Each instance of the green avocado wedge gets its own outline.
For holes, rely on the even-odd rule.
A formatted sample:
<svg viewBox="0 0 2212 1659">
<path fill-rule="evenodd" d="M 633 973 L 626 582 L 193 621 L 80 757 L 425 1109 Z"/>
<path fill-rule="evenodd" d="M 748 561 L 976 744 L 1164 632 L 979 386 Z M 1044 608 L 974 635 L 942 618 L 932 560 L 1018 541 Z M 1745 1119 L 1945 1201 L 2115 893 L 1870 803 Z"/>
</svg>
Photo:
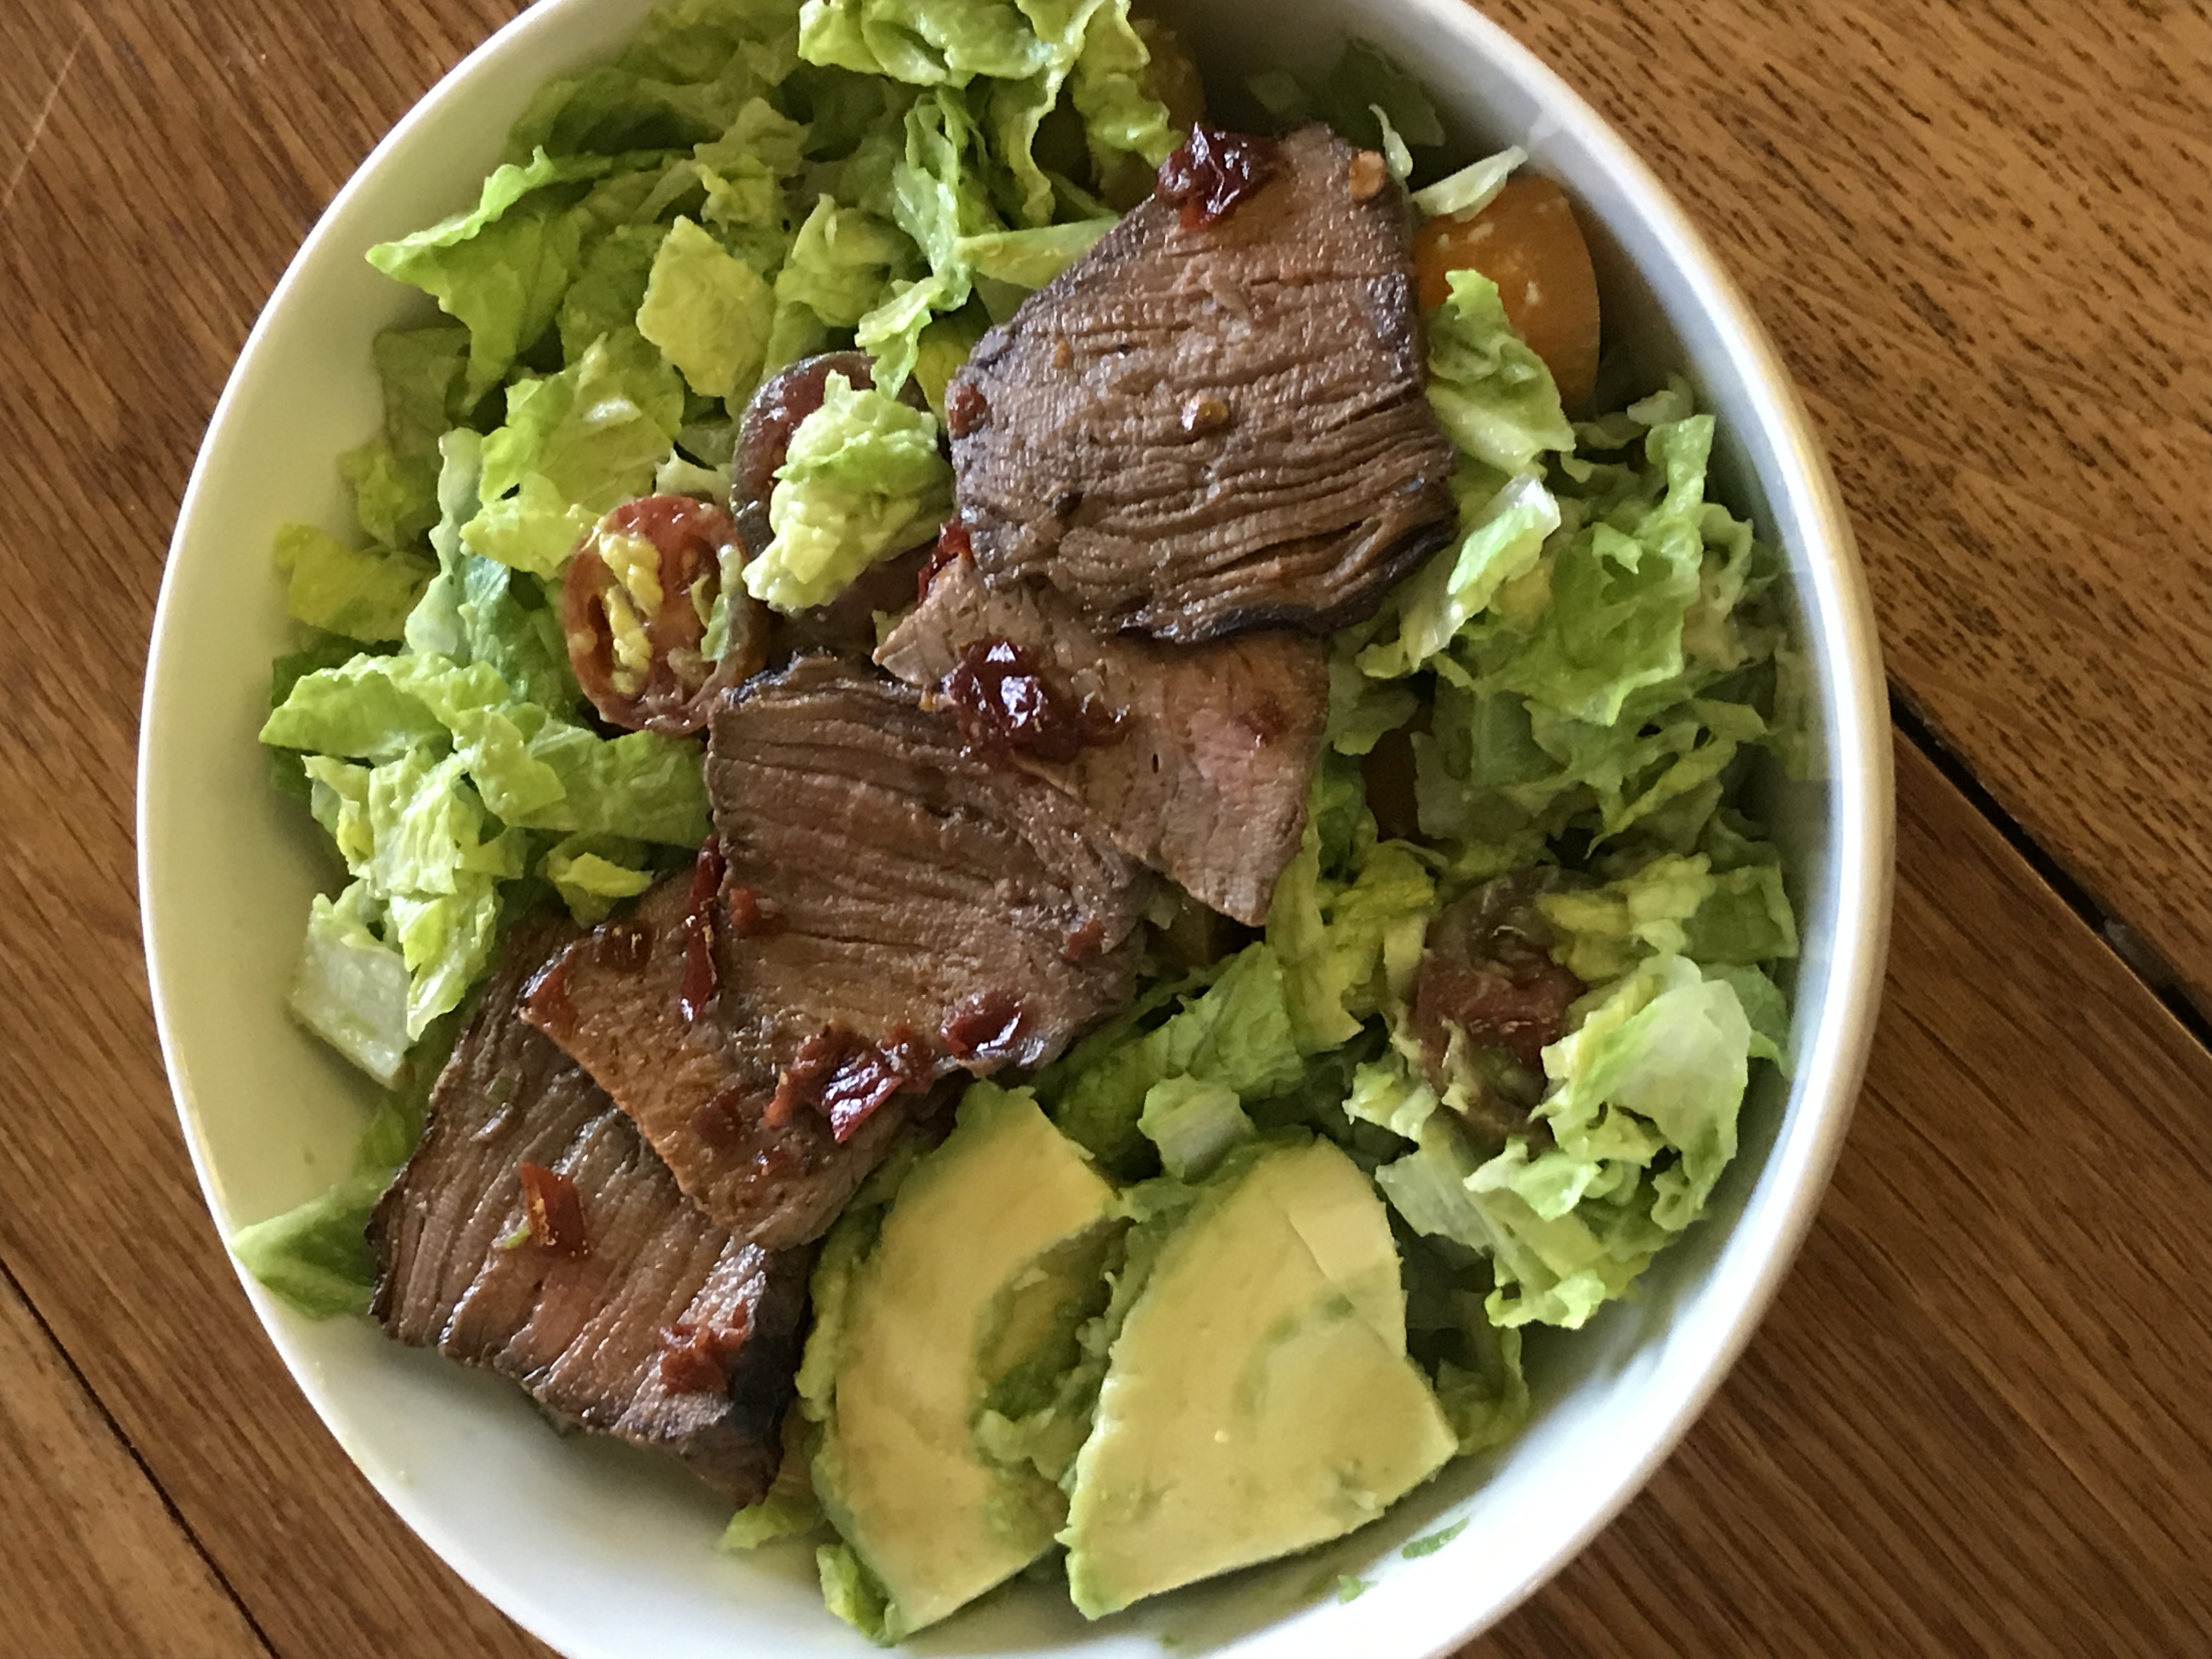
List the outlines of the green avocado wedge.
<svg viewBox="0 0 2212 1659">
<path fill-rule="evenodd" d="M 1148 1595 L 1334 1539 L 1373 1518 L 1455 1455 L 1457 1443 L 1436 1398 L 1407 1353 L 1403 1291 L 1387 1214 L 1370 1182 L 1341 1151 L 1326 1140 L 1276 1144 L 1235 1157 L 1193 1206 L 1160 1224 L 1171 1228 L 1113 1346 L 1091 1431 L 1074 1464 L 1066 1542 L 1070 1589 L 1079 1610 L 1095 1619 Z M 1150 1241 L 1132 1238 L 1133 1261 Z"/>
<path fill-rule="evenodd" d="M 1030 1564 L 1050 1547 L 1066 1510 L 1063 1493 L 1030 1466 L 992 1464 L 975 1446 L 975 1420 L 1026 1373 L 1073 1364 L 1074 1322 L 1103 1299 L 1103 1261 L 1121 1216 L 1115 1194 L 1081 1149 L 1049 1125 L 1028 1091 L 977 1083 L 964 1095 L 953 1133 L 907 1174 L 872 1244 L 833 1235 L 816 1277 L 817 1324 L 802 1373 L 802 1407 L 819 1427 L 810 1459 L 815 1489 L 844 1544 L 822 1552 L 823 1583 L 832 1607 L 878 1642 L 892 1643 L 939 1621 Z"/>
</svg>

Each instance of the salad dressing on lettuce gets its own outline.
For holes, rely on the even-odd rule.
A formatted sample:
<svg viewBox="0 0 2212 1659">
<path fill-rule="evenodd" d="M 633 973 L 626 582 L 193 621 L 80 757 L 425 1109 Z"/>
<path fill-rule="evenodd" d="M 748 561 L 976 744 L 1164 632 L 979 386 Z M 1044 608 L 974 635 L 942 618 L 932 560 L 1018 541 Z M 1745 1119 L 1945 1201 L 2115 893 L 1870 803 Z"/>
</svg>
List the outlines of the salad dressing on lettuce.
<svg viewBox="0 0 2212 1659">
<path fill-rule="evenodd" d="M 830 1609 L 884 1641 L 931 1624 L 1057 1547 L 1086 1615 L 1361 1526 L 1450 1458 L 1509 1441 L 1529 1415 L 1523 1334 L 1586 1324 L 1700 1217 L 1732 1158 L 1752 1068 L 1786 1063 L 1795 922 L 1779 857 L 1746 806 L 1757 757 L 1802 765 L 1808 682 L 1771 550 L 1707 486 L 1714 424 L 1680 381 L 1606 404 L 1595 285 L 1570 202 L 1510 152 L 1439 174 L 1443 125 L 1416 84 L 1356 42 L 1322 81 L 1256 76 L 1237 119 L 1306 136 L 1281 141 L 1218 128 L 1173 29 L 1107 0 L 1041 11 L 928 0 L 674 0 L 612 62 L 541 89 L 473 205 L 369 255 L 441 313 L 376 339 L 385 419 L 340 465 L 359 534 L 284 526 L 276 552 L 301 644 L 273 668 L 271 775 L 330 837 L 335 891 L 313 902 L 289 1003 L 299 1020 L 389 1092 L 346 1182 L 231 1241 L 262 1281 L 313 1316 L 364 1311 L 390 1266 L 368 1217 L 458 1085 L 432 1091 L 458 1030 L 471 1109 L 514 1135 L 554 1076 L 571 1115 L 628 1137 L 668 1237 L 710 1237 L 780 1285 L 812 1274 L 812 1318 L 788 1424 L 795 1346 L 765 1370 L 742 1320 L 682 1349 L 686 1407 L 723 1367 L 750 1473 L 731 1546 L 812 1536 Z M 517 921 L 598 928 L 597 979 L 646 970 L 655 942 L 629 908 L 712 866 L 702 893 L 644 907 L 698 918 L 684 946 L 704 963 L 793 925 L 757 877 L 726 892 L 720 853 L 739 803 L 712 795 L 701 726 L 793 653 L 834 646 L 854 665 L 886 637 L 903 718 L 951 720 L 1066 813 L 1123 814 L 1116 854 L 1186 877 L 1236 922 L 1153 875 L 1123 892 L 1133 991 L 1080 1030 L 1011 1038 L 1032 988 L 1012 984 L 911 1030 L 916 1085 L 864 1146 L 877 1168 L 820 1244 L 707 1220 L 610 1099 L 533 1032 L 525 1087 L 491 1060 L 514 1043 Z M 1449 451 L 1421 514 L 1385 523 L 1392 553 L 1323 565 L 1304 617 L 1237 600 L 1187 627 L 1119 573 L 1059 584 L 1050 539 L 1107 510 L 1059 479 L 1041 532 L 994 474 L 993 519 L 975 507 L 1007 343 L 1192 234 L 1233 262 L 1285 166 L 1336 168 L 1347 223 L 1396 263 L 1415 428 Z M 1291 731 L 1249 641 L 1279 641 L 1314 718 L 1242 866 L 1205 874 L 1224 836 L 1175 822 L 1206 799 L 1233 842 L 1249 757 L 1213 796 L 1143 792 L 1213 763 L 1239 717 Z M 1251 407 L 1204 386 L 1162 406 L 1219 479 L 1253 465 Z M 559 1182 L 564 1280 L 631 1269 L 592 1250 L 595 1191 L 528 1162 L 540 1200 Z M 1175 653 L 1208 651 L 1255 677 L 1218 702 L 1129 693 Z M 923 626 L 964 605 L 1044 635 L 933 642 Z M 711 1033 L 724 985 L 684 957 L 685 1006 L 665 1016 Z M 526 1224 L 484 1247 L 503 1284 L 550 1247 Z M 1089 373 L 1066 333 L 1036 337 L 1037 374 Z M 526 1171 L 473 1170 L 489 1204 L 520 1203 Z M 1067 922 L 1067 950 L 1102 948 L 1097 924 Z M 1132 643 L 1107 599 L 1158 637 Z"/>
</svg>

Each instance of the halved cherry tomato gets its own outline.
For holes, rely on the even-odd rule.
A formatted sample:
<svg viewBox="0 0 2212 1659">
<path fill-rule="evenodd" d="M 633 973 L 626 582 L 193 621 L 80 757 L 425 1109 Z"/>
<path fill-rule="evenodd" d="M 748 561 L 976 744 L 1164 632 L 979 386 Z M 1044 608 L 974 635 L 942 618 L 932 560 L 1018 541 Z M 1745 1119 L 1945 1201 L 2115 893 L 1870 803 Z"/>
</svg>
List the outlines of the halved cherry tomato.
<svg viewBox="0 0 2212 1659">
<path fill-rule="evenodd" d="M 1448 299 L 1449 271 L 1474 269 L 1497 283 L 1508 319 L 1552 371 L 1565 406 L 1571 410 L 1589 398 L 1595 387 L 1600 337 L 1599 300 L 1589 252 L 1568 197 L 1554 180 L 1527 173 L 1510 179 L 1491 203 L 1474 214 L 1430 220 L 1416 231 L 1413 251 L 1419 303 L 1427 311 Z"/>
<path fill-rule="evenodd" d="M 602 716 L 614 726 L 679 735 L 700 728 L 718 692 L 756 673 L 765 663 L 769 620 L 765 609 L 740 586 L 728 592 L 728 641 L 720 660 L 709 661 L 702 653 L 708 623 L 721 587 L 724 554 L 734 567 L 742 556 L 737 526 L 724 509 L 688 495 L 662 495 L 629 502 L 609 513 L 589 533 L 569 563 L 563 593 L 563 624 L 569 656 L 581 689 Z"/>
</svg>

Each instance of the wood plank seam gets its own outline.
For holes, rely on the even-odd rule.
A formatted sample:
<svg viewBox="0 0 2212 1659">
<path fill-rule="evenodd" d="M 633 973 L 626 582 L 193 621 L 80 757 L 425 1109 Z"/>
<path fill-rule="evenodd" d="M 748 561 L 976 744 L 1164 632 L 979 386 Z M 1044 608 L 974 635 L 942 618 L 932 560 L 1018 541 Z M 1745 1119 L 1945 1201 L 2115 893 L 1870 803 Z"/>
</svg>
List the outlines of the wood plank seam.
<svg viewBox="0 0 2212 1659">
<path fill-rule="evenodd" d="M 1978 776 L 1960 755 L 1938 733 L 1908 689 L 1892 678 L 1888 689 L 1893 722 L 1899 734 L 1914 745 L 1999 833 L 2006 842 L 2092 931 L 2126 971 L 2144 985 L 2198 1043 L 2212 1049 L 2212 1014 L 2193 1000 L 2186 985 L 2139 933 L 2101 902 L 2094 890 L 2038 842 Z"/>
<path fill-rule="evenodd" d="M 230 1602 L 264 1655 L 274 1656 L 278 1651 L 246 1603 L 126 1431 L 28 1291 L 3 1259 L 0 1257 L 0 1288 L 13 1294 L 52 1350 L 118 1448 L 144 1479 L 167 1515 Z"/>
</svg>

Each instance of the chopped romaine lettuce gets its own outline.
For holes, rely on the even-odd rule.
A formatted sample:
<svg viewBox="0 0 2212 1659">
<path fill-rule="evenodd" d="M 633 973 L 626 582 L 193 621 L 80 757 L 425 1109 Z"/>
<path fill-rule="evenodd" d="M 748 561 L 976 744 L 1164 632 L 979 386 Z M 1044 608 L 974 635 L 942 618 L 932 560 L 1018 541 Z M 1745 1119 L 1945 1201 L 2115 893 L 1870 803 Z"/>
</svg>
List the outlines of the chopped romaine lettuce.
<svg viewBox="0 0 2212 1659">
<path fill-rule="evenodd" d="M 287 606 L 294 617 L 309 626 L 368 643 L 399 640 L 408 616 L 436 569 L 429 560 L 411 552 L 390 550 L 352 550 L 314 526 L 291 523 L 278 529 L 274 553 L 278 568 L 289 573 Z"/>
<path fill-rule="evenodd" d="M 288 1005 L 299 1021 L 385 1087 L 395 1086 L 401 1075 L 413 1036 L 408 1029 L 409 972 L 402 953 L 377 938 L 370 929 L 373 905 L 367 884 L 356 880 L 335 901 L 319 894 L 313 899 L 307 935 Z"/>
<path fill-rule="evenodd" d="M 236 1259 L 255 1279 L 298 1311 L 314 1320 L 367 1312 L 379 1267 L 365 1233 L 370 1213 L 421 1136 L 428 1095 L 452 1048 L 459 1023 L 448 1018 L 423 1036 L 372 1114 L 355 1147 L 353 1172 L 323 1193 L 288 1212 L 235 1231 L 228 1243 Z"/>
<path fill-rule="evenodd" d="M 1474 214 L 1492 201 L 1513 172 L 1528 161 L 1527 154 L 1517 147 L 1511 147 L 1472 163 L 1412 194 L 1413 204 L 1426 218 Z"/>
<path fill-rule="evenodd" d="M 1559 891 L 1539 897 L 1537 905 L 1559 933 L 1553 954 L 1586 983 L 1616 979 L 1644 957 L 1662 953 L 1684 954 L 1705 966 L 1749 965 L 1794 957 L 1798 945 L 1795 921 L 1777 863 L 1755 861 L 1716 874 L 1708 854 L 1659 856 L 1633 873 L 1595 890 Z"/>
<path fill-rule="evenodd" d="M 644 893 L 656 878 L 655 871 L 641 866 L 646 849 L 637 844 L 615 836 L 578 835 L 565 837 L 545 852 L 539 866 L 540 872 L 553 886 L 579 925 L 590 927 L 605 919 L 617 902 Z"/>
<path fill-rule="evenodd" d="M 1297 1085 L 1304 1069 L 1287 1004 L 1284 971 L 1276 952 L 1266 945 L 1255 945 L 1233 957 L 1210 987 L 1158 1026 L 1125 1037 L 1117 1047 L 1083 1051 L 1081 1066 L 1038 1081 L 1054 1122 L 1113 1171 L 1140 1174 L 1151 1159 L 1139 1125 L 1151 1089 L 1171 1077 L 1221 1085 L 1243 1099 L 1260 1101 Z"/>
<path fill-rule="evenodd" d="M 635 318 L 637 331 L 678 368 L 695 393 L 741 402 L 760 377 L 775 318 L 775 293 L 751 266 L 726 251 L 708 231 L 688 218 L 678 217 L 660 242 L 645 295 Z"/>
<path fill-rule="evenodd" d="M 1361 1115 L 1417 1126 L 1415 1150 L 1376 1170 L 1376 1180 L 1409 1226 L 1491 1256 L 1497 1283 L 1486 1303 L 1492 1322 L 1509 1328 L 1534 1322 L 1578 1328 L 1605 1302 L 1624 1294 L 1658 1249 L 1696 1219 L 1735 1147 L 1736 1119 L 1756 1039 L 1730 977 L 1704 975 L 1694 963 L 1670 954 L 1651 957 L 1613 986 L 1593 994 L 1579 1025 L 1543 1056 L 1552 1091 L 1532 1114 L 1550 1127 L 1550 1144 L 1540 1149 L 1516 1134 L 1495 1158 L 1479 1163 L 1458 1125 L 1421 1097 L 1427 1088 L 1395 1054 L 1365 1082 Z M 1401 1101 L 1390 1102 L 1390 1073 L 1397 1076 Z"/>
<path fill-rule="evenodd" d="M 1167 1174 L 1178 1180 L 1202 1180 L 1231 1149 L 1255 1133 L 1251 1120 L 1244 1114 L 1237 1093 L 1223 1084 L 1183 1076 L 1165 1079 L 1147 1091 L 1137 1127 L 1156 1146 Z"/>
<path fill-rule="evenodd" d="M 1455 541 L 1425 565 L 1392 597 L 1397 634 L 1363 649 L 1357 660 L 1363 673 L 1383 678 L 1401 678 L 1420 670 L 1447 647 L 1466 623 L 1487 609 L 1504 585 L 1527 574 L 1535 565 L 1547 538 L 1561 525 L 1559 505 L 1537 474 L 1516 473 L 1492 494 L 1480 495 L 1493 476 L 1486 469 L 1463 468 L 1453 484 L 1461 508 Z"/>
<path fill-rule="evenodd" d="M 1357 857 L 1357 873 L 1349 880 L 1331 879 L 1321 874 L 1321 832 L 1311 813 L 1300 852 L 1278 883 L 1267 921 L 1267 939 L 1280 961 L 1288 1010 L 1299 1050 L 1314 1054 L 1346 1042 L 1389 1000 L 1404 995 L 1419 959 L 1425 934 L 1437 903 L 1435 883 L 1421 860 L 1403 843 L 1372 843 L 1371 832 Z"/>
<path fill-rule="evenodd" d="M 1469 461 L 1491 468 L 1502 478 L 1533 469 L 1547 453 L 1571 452 L 1576 436 L 1562 411 L 1557 386 L 1542 360 L 1512 331 L 1494 283 L 1473 270 L 1450 272 L 1449 300 L 1429 316 L 1428 399 L 1460 453 L 1462 471 Z"/>
<path fill-rule="evenodd" d="M 951 507 L 951 471 L 939 450 L 937 418 L 877 389 L 855 389 L 843 374 L 830 375 L 821 406 L 801 422 L 793 435 L 769 506 L 775 541 L 744 569 L 745 586 L 757 599 L 787 612 L 821 605 L 840 592 L 877 560 L 928 539 Z"/>
<path fill-rule="evenodd" d="M 461 544 L 470 551 L 544 578 L 557 573 L 597 518 L 615 506 L 646 492 L 684 421 L 683 383 L 659 350 L 635 330 L 624 328 L 596 340 L 574 365 L 555 374 L 519 381 L 508 388 L 505 423 L 483 441 L 478 512 L 460 531 Z"/>
<path fill-rule="evenodd" d="M 453 407 L 469 344 L 469 332 L 463 327 L 440 325 L 428 328 L 385 331 L 377 337 L 372 350 L 383 388 L 385 418 L 382 431 L 369 442 L 340 458 L 339 469 L 352 489 L 356 522 L 373 541 L 386 547 L 409 547 L 437 520 L 438 441 L 457 414 Z"/>
<path fill-rule="evenodd" d="M 463 403 L 471 405 L 498 383 L 519 356 L 552 324 L 565 292 L 580 269 L 584 224 L 551 187 L 599 176 L 608 164 L 597 157 L 553 158 L 539 149 L 524 162 L 502 165 L 487 179 L 477 207 L 407 237 L 373 247 L 367 257 L 380 270 L 431 293 L 444 311 L 469 329 L 470 345 Z"/>
</svg>

